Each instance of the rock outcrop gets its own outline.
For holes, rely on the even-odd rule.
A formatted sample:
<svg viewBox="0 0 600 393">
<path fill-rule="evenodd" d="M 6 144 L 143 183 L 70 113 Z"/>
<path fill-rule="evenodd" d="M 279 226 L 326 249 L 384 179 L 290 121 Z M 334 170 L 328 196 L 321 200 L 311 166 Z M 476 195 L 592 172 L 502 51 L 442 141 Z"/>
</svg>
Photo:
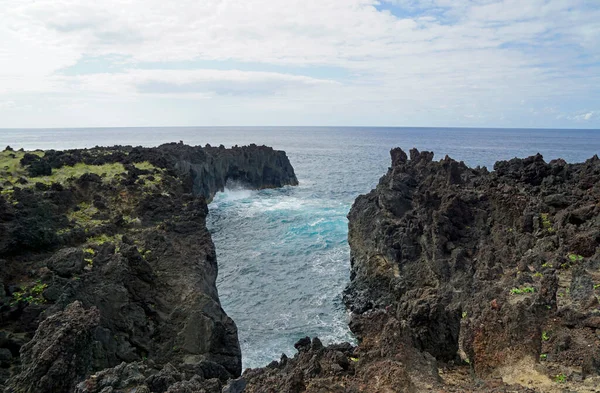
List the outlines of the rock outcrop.
<svg viewBox="0 0 600 393">
<path fill-rule="evenodd" d="M 580 383 L 577 391 L 585 391 L 585 377 L 597 378 L 600 355 L 600 310 L 598 299 L 600 291 L 600 160 L 596 156 L 581 164 L 568 164 L 561 159 L 546 163 L 540 155 L 496 163 L 493 173 L 484 168 L 470 168 L 447 157 L 433 162 L 433 153 L 410 150 L 410 159 L 401 149 L 393 149 L 391 166 L 374 191 L 357 198 L 349 214 L 349 242 L 351 249 L 351 282 L 343 296 L 354 317 L 350 327 L 363 342 L 382 335 L 380 326 L 362 323 L 369 315 L 383 313 L 398 322 L 397 333 L 406 337 L 414 349 L 430 355 L 443 364 L 470 364 L 478 378 L 489 380 L 497 378 L 550 392 L 560 383 Z"/>
<path fill-rule="evenodd" d="M 134 383 L 149 392 L 220 391 L 222 382 L 241 374 L 241 357 L 235 324 L 221 308 L 216 288 L 217 267 L 215 249 L 205 223 L 208 210 L 206 202 L 231 179 L 253 189 L 298 184 L 285 153 L 265 147 L 253 146 L 229 149 L 168 144 L 155 148 L 119 147 L 82 150 L 35 152 L 3 151 L 1 159 L 6 162 L 0 199 L 0 327 L 0 387 L 7 386 L 8 392 L 68 392 L 93 372 L 105 369 L 105 382 L 77 387 L 80 391 L 95 391 L 93 386 L 111 387 L 113 393 Z M 137 366 L 142 377 L 114 381 Z"/>
<path fill-rule="evenodd" d="M 93 339 L 93 329 L 97 327 L 99 322 L 99 312 L 95 307 L 85 311 L 80 302 L 74 302 L 63 311 L 50 316 L 41 323 L 33 339 L 23 346 L 21 350 L 21 361 L 26 367 L 8 383 L 8 392 L 40 393 L 69 392 L 74 388 L 74 382 L 85 377 L 92 364 L 92 355 L 89 349 Z"/>
</svg>

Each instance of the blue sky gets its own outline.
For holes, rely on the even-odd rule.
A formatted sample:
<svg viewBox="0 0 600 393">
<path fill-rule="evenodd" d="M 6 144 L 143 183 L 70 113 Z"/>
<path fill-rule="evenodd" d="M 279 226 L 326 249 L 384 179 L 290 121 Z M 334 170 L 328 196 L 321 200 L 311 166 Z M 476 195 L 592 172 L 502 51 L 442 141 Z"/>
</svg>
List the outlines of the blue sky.
<svg viewBox="0 0 600 393">
<path fill-rule="evenodd" d="M 0 0 L 4 15 L 0 30 L 0 127 L 168 126 L 215 125 L 330 125 L 600 128 L 600 2 L 585 0 L 247 0 L 180 0 L 172 3 L 161 0 L 35 0 Z"/>
</svg>

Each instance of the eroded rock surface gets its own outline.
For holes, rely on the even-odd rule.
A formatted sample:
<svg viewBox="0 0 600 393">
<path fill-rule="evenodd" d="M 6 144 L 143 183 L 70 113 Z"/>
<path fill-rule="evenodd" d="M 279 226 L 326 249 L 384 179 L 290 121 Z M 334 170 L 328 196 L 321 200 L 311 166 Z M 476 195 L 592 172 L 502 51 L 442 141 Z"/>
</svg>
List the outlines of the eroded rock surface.
<svg viewBox="0 0 600 393">
<path fill-rule="evenodd" d="M 144 379 L 103 386 L 101 392 L 116 392 L 134 382 L 150 392 L 220 391 L 222 382 L 241 374 L 241 357 L 235 324 L 221 308 L 216 288 L 217 266 L 215 249 L 205 223 L 208 210 L 206 202 L 230 180 L 235 180 L 253 189 L 298 184 L 285 153 L 265 147 L 252 146 L 229 149 L 168 144 L 157 148 L 122 147 L 25 153 L 10 150 L 1 152 L 5 166 L 0 201 L 0 365 L 0 390 L 12 373 L 9 392 L 40 391 L 42 385 L 54 392 L 67 392 L 91 373 L 105 369 L 108 381 L 123 370 L 113 369 L 123 363 L 140 365 Z M 67 331 L 81 330 L 82 339 L 68 337 Z M 80 315 L 89 315 L 89 326 L 78 320 Z M 74 370 L 68 363 L 75 357 L 81 358 Z"/>
<path fill-rule="evenodd" d="M 375 310 L 382 310 L 398 321 L 413 347 L 436 358 L 439 362 L 469 362 L 478 377 L 485 379 L 501 378 L 526 385 L 530 383 L 544 392 L 561 383 L 578 383 L 598 375 L 600 309 L 598 303 L 600 275 L 600 160 L 596 156 L 581 164 L 568 164 L 561 159 L 546 163 L 540 155 L 496 163 L 493 173 L 481 168 L 470 168 L 447 157 L 433 162 L 433 153 L 410 150 L 410 157 L 398 148 L 391 152 L 392 165 L 373 191 L 357 198 L 348 216 L 352 271 L 351 282 L 345 293 L 345 302 L 359 320 Z M 351 323 L 351 329 L 364 341 L 381 334 L 379 330 L 363 323 Z M 522 367 L 520 378 L 514 371 L 517 364 Z"/>
</svg>

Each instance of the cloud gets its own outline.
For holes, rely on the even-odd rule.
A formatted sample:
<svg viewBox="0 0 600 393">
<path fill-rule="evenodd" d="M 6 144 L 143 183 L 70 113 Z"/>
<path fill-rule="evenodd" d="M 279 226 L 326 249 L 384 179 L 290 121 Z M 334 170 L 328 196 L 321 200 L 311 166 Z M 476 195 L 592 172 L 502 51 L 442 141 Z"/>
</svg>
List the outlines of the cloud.
<svg viewBox="0 0 600 393">
<path fill-rule="evenodd" d="M 579 114 L 574 116 L 573 118 L 578 121 L 588 121 L 590 120 L 595 116 L 595 112 L 593 111 L 589 111 L 591 112 L 583 113 Z"/>
<path fill-rule="evenodd" d="M 338 124 L 345 124 L 349 112 L 362 115 L 365 122 L 378 118 L 398 125 L 409 121 L 423 125 L 459 125 L 463 124 L 514 125 L 531 121 L 547 127 L 551 117 L 535 116 L 519 102 L 524 101 L 539 114 L 551 107 L 562 113 L 573 113 L 600 100 L 600 5 L 584 0 L 421 0 L 247 0 L 180 0 L 172 3 L 161 0 L 35 0 L 3 0 L 3 21 L 0 30 L 0 101 L 28 102 L 39 108 L 44 117 L 67 125 L 69 118 L 57 119 L 50 108 L 45 112 L 41 103 L 55 100 L 93 103 L 112 95 L 115 100 L 136 100 L 140 107 L 151 108 L 156 97 L 194 99 L 220 96 L 234 106 L 251 97 L 262 102 L 253 102 L 253 110 L 263 107 L 265 118 L 273 107 L 290 107 L 299 100 L 304 104 L 304 118 L 319 111 L 326 102 Z M 197 69 L 171 70 L 169 64 L 210 62 L 233 64 L 233 68 L 222 71 L 200 65 Z M 106 59 L 106 66 L 85 75 L 68 73 L 89 58 Z M 343 70 L 339 75 L 318 76 L 312 72 L 319 67 Z M 3 117 L 12 124 L 25 124 L 22 119 Z M 256 71 L 240 71 L 247 64 L 255 64 Z M 588 123 L 598 124 L 598 116 L 591 114 Z M 573 115 L 562 118 L 565 123 L 577 121 Z M 286 100 L 290 103 L 273 103 L 273 99 Z"/>
<path fill-rule="evenodd" d="M 63 89 L 72 89 L 79 91 L 99 92 L 107 94 L 134 95 L 142 94 L 175 95 L 181 94 L 185 95 L 196 94 L 201 96 L 222 95 L 243 95 L 254 96 L 279 94 L 291 89 L 307 89 L 313 87 L 327 85 L 337 85 L 334 81 L 270 72 L 253 72 L 201 69 L 203 70 L 145 70 L 134 69 L 123 72 L 115 73 L 90 74 L 72 77 L 62 77 Z"/>
</svg>

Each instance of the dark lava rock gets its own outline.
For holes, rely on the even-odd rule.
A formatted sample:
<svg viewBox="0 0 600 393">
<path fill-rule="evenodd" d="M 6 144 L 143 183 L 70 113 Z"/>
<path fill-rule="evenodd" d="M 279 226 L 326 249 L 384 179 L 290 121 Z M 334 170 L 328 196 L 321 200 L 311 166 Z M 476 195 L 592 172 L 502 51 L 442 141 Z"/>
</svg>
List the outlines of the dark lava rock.
<svg viewBox="0 0 600 393">
<path fill-rule="evenodd" d="M 7 384 L 7 392 L 39 393 L 64 392 L 70 392 L 77 381 L 82 379 L 91 367 L 92 358 L 90 348 L 92 341 L 92 331 L 97 325 L 100 319 L 100 312 L 96 309 L 85 310 L 79 301 L 68 306 L 64 312 L 60 312 L 50 317 L 40 324 L 33 339 L 21 349 L 21 372 L 9 380 Z"/>
<path fill-rule="evenodd" d="M 568 164 L 560 159 L 547 164 L 541 155 L 496 163 L 494 172 L 470 167 L 447 157 L 433 162 L 433 153 L 411 150 L 409 156 L 400 149 L 392 149 L 392 165 L 374 190 L 357 198 L 349 214 L 349 241 L 351 249 L 351 282 L 344 294 L 345 303 L 356 314 L 367 318 L 375 310 L 383 310 L 402 322 L 401 330 L 416 349 L 445 362 L 468 361 L 480 377 L 494 376 L 502 367 L 526 360 L 535 365 L 541 353 L 543 329 L 559 330 L 567 307 L 572 309 L 569 328 L 581 327 L 592 313 L 593 277 L 600 277 L 598 267 L 592 263 L 600 258 L 599 238 L 600 162 L 595 158 L 581 164 Z M 351 329 L 362 341 L 380 336 L 380 328 L 371 324 L 351 323 Z M 598 341 L 589 341 L 589 348 L 578 347 L 578 359 L 590 358 L 598 349 Z M 573 275 L 570 291 L 577 301 L 571 305 L 571 297 L 558 298 L 557 293 L 569 293 L 569 288 L 559 283 L 570 282 L 571 270 Z"/>
<path fill-rule="evenodd" d="M 66 248 L 60 250 L 49 259 L 46 266 L 60 276 L 68 278 L 74 275 L 79 274 L 82 272 L 85 266 L 84 254 L 81 248 Z"/>
<path fill-rule="evenodd" d="M 245 390 L 247 383 L 245 379 L 243 378 L 237 378 L 239 379 L 232 380 L 222 389 L 222 393 L 243 393 Z"/>
<path fill-rule="evenodd" d="M 0 197 L 0 332 L 10 332 L 1 341 L 10 341 L 10 354 L 3 362 L 15 372 L 22 363 L 22 371 L 10 380 L 13 391 L 38 391 L 71 392 L 74 385 L 88 377 L 81 391 L 118 391 L 132 385 L 137 391 L 220 392 L 226 380 L 241 375 L 241 358 L 236 325 L 221 308 L 216 288 L 217 266 L 215 249 L 206 226 L 207 201 L 232 181 L 254 189 L 297 184 L 296 176 L 284 152 L 254 145 L 229 149 L 192 147 L 181 144 L 167 144 L 156 148 L 121 146 L 25 154 L 19 169 L 30 176 L 51 175 L 66 166 L 76 166 L 81 173 L 68 179 L 58 177 L 49 185 L 29 179 L 22 185 L 5 184 L 13 191 Z M 81 335 L 48 337 L 60 324 L 67 330 L 79 327 Z M 95 314 L 84 327 L 73 304 Z M 0 372 L 0 391 L 6 386 L 7 368 Z M 76 365 L 60 359 L 75 355 L 82 357 Z M 35 335 L 36 339 L 25 345 L 21 357 L 18 349 Z M 45 352 L 40 349 L 52 340 L 51 350 Z M 48 359 L 41 352 L 56 360 L 51 365 L 45 363 Z M 95 376 L 105 375 L 102 384 Z"/>
</svg>

